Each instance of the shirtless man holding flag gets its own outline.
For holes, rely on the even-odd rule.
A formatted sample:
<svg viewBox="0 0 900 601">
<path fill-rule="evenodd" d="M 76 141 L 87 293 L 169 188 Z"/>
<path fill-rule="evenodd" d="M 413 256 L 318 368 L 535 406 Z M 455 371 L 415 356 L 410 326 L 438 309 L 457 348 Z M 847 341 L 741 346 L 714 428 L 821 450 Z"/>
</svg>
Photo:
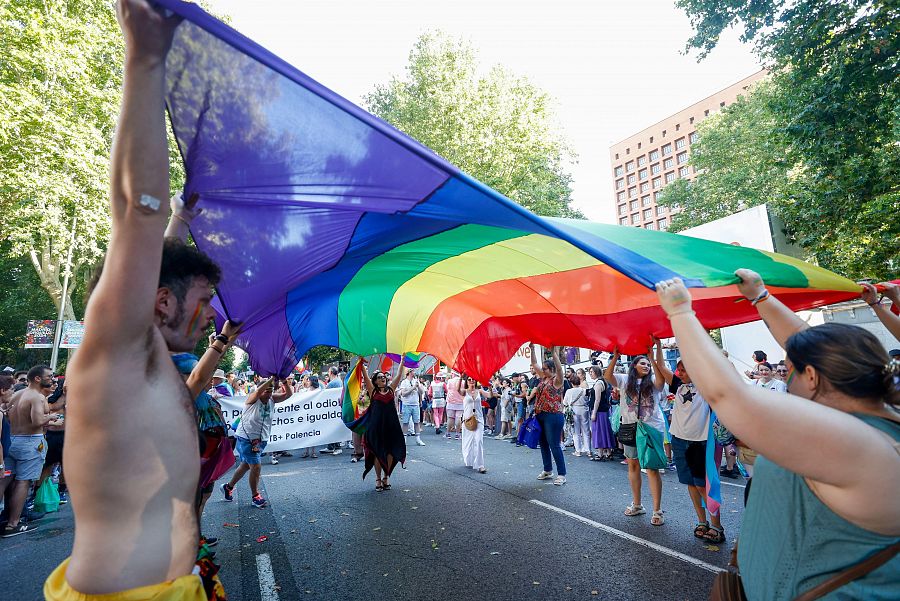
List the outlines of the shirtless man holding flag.
<svg viewBox="0 0 900 601">
<path fill-rule="evenodd" d="M 90 599 L 103 594 L 103 600 L 158 599 L 206 600 L 208 596 L 200 576 L 192 574 L 197 558 L 199 536 L 195 502 L 199 472 L 198 436 L 193 400 L 169 354 L 192 350 L 214 315 L 209 303 L 220 272 L 210 259 L 177 239 L 163 239 L 168 216 L 169 176 L 164 107 L 165 61 L 179 19 L 166 16 L 145 0 L 119 0 L 117 10 L 126 45 L 122 107 L 112 149 L 110 201 L 112 232 L 105 263 L 87 306 L 85 340 L 69 365 L 67 431 L 64 460 L 76 525 L 72 554 L 49 577 L 43 589 L 47 600 Z"/>
</svg>

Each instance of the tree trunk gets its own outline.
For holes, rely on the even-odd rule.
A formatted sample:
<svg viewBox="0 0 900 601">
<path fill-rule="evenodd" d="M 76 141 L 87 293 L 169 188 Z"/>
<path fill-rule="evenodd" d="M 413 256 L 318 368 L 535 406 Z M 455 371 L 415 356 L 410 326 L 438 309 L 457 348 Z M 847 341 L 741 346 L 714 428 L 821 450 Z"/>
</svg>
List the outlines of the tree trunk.
<svg viewBox="0 0 900 601">
<path fill-rule="evenodd" d="M 62 300 L 62 283 L 64 266 L 61 260 L 53 258 L 48 245 L 46 245 L 40 254 L 32 248 L 30 255 L 33 265 L 38 274 L 42 286 L 52 299 L 57 312 L 53 319 L 57 318 Z M 70 285 L 67 294 L 65 309 L 63 315 L 64 320 L 76 320 L 71 300 L 71 291 L 74 287 L 74 278 L 70 276 Z"/>
</svg>

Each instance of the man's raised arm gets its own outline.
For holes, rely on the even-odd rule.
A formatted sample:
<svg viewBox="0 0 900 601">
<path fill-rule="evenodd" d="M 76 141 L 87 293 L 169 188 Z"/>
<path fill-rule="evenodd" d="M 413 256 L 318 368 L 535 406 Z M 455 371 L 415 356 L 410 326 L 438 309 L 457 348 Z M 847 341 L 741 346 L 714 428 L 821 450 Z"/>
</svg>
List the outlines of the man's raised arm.
<svg viewBox="0 0 900 601">
<path fill-rule="evenodd" d="M 125 36 L 126 50 L 122 107 L 112 148 L 110 197 L 112 224 L 111 238 L 102 274 L 88 306 L 86 320 L 90 322 L 104 321 L 108 327 L 91 329 L 85 335 L 85 346 L 115 352 L 124 345 L 144 345 L 146 335 L 153 322 L 164 233 L 168 216 L 169 178 L 164 99 L 165 61 L 179 19 L 172 17 L 166 18 L 145 0 L 126 0 L 118 3 L 118 18 Z"/>
</svg>

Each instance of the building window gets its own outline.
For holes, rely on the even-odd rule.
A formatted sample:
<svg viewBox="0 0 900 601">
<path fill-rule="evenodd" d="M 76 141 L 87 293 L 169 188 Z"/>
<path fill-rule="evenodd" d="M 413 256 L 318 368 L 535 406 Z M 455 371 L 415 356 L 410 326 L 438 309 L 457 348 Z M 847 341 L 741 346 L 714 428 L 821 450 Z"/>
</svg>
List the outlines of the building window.
<svg viewBox="0 0 900 601">
<path fill-rule="evenodd" d="M 652 223 L 648 223 L 645 225 L 645 229 L 650 230 L 655 230 L 655 224 L 651 222 Z"/>
<path fill-rule="evenodd" d="M 642 182 L 640 186 L 640 191 L 642 192 L 646 192 L 648 189 L 649 191 L 649 182 Z"/>
<path fill-rule="evenodd" d="M 620 219 L 620 225 L 625 226 L 629 225 L 628 224 L 628 218 L 626 217 Z"/>
<path fill-rule="evenodd" d="M 725 107 L 726 103 L 723 101 L 721 101 L 719 106 L 721 107 Z"/>
<path fill-rule="evenodd" d="M 662 130 L 662 136 L 665 137 L 666 137 L 667 132 L 666 130 Z"/>
<path fill-rule="evenodd" d="M 707 117 L 709 116 L 709 110 L 707 109 L 708 110 L 704 110 L 704 116 Z"/>
<path fill-rule="evenodd" d="M 660 178 L 654 178 L 652 184 L 653 182 L 653 187 L 654 189 L 658 189 L 661 187 L 662 183 Z"/>
<path fill-rule="evenodd" d="M 647 220 L 652 218 L 652 210 L 650 209 L 645 209 L 643 212 L 643 220 Z"/>
<path fill-rule="evenodd" d="M 637 196 L 637 191 L 636 187 L 631 187 L 633 188 L 629 188 L 628 193 L 629 198 L 633 198 Z"/>
<path fill-rule="evenodd" d="M 662 147 L 662 151 L 663 157 L 672 153 L 672 147 L 671 143 L 663 145 Z"/>
<path fill-rule="evenodd" d="M 667 229 L 667 221 L 665 218 L 663 219 L 658 220 L 657 224 L 659 228 L 660 231 L 663 231 Z"/>
<path fill-rule="evenodd" d="M 649 158 L 650 162 L 658 160 L 659 156 L 659 152 L 658 150 L 654 150 L 649 153 Z"/>
<path fill-rule="evenodd" d="M 657 206 L 656 208 L 656 212 L 657 216 L 661 216 L 665 214 L 665 207 L 661 206 Z"/>
<path fill-rule="evenodd" d="M 650 206 L 651 202 L 651 198 L 648 194 L 647 196 L 643 196 L 641 199 L 641 205 L 644 207 Z"/>
<path fill-rule="evenodd" d="M 689 119 L 689 123 L 692 124 L 694 123 L 694 117 L 690 117 Z"/>
<path fill-rule="evenodd" d="M 619 165 L 620 166 L 615 167 L 615 176 L 618 177 L 622 175 L 623 173 L 623 166 Z"/>
<path fill-rule="evenodd" d="M 667 184 L 672 182 L 675 178 L 675 173 L 673 172 L 669 172 L 665 174 L 665 181 Z"/>
<path fill-rule="evenodd" d="M 655 202 L 658 202 L 660 197 L 661 192 L 654 192 L 653 197 Z"/>
<path fill-rule="evenodd" d="M 626 205 L 623 204 L 618 206 L 618 214 L 621 216 L 626 215 L 627 211 Z"/>
<path fill-rule="evenodd" d="M 635 166 L 634 161 L 630 161 L 625 164 L 625 166 L 626 172 L 630 172 L 633 171 Z"/>
<path fill-rule="evenodd" d="M 636 178 L 635 174 L 629 174 L 627 177 L 627 182 L 628 184 L 632 184 L 635 183 L 636 179 Z"/>
<path fill-rule="evenodd" d="M 672 157 L 664 160 L 663 165 L 665 169 L 669 169 L 673 167 L 673 161 Z"/>
<path fill-rule="evenodd" d="M 686 143 L 686 139 L 682 137 L 682 138 L 677 139 L 675 144 L 676 149 L 680 149 L 684 148 Z"/>
<path fill-rule="evenodd" d="M 686 165 L 685 167 L 680 167 L 679 172 L 680 177 L 684 178 L 688 177 L 689 173 L 689 169 Z"/>
<path fill-rule="evenodd" d="M 625 193 L 623 192 L 618 192 L 617 195 L 617 199 L 620 203 L 621 202 L 625 200 Z"/>
<path fill-rule="evenodd" d="M 679 164 L 687 163 L 688 159 L 688 153 L 686 152 L 682 152 L 677 155 L 677 160 Z"/>
<path fill-rule="evenodd" d="M 631 217 L 631 223 L 634 225 L 638 225 L 640 221 L 640 218 L 638 214 L 633 214 Z"/>
<path fill-rule="evenodd" d="M 618 179 L 616 182 L 616 189 L 622 189 L 624 186 L 624 180 L 622 179 Z"/>
<path fill-rule="evenodd" d="M 645 165 L 646 163 L 646 155 L 643 155 L 637 159 L 637 165 L 640 167 Z"/>
<path fill-rule="evenodd" d="M 660 172 L 661 168 L 659 163 L 656 163 L 651 166 L 651 170 L 652 174 L 656 175 Z"/>
<path fill-rule="evenodd" d="M 689 136 L 689 140 L 691 144 L 693 144 L 697 142 L 698 138 L 698 133 L 696 132 L 692 132 Z"/>
<path fill-rule="evenodd" d="M 615 155 L 615 159 L 618 160 L 619 158 L 619 153 L 616 153 Z"/>
<path fill-rule="evenodd" d="M 630 207 L 631 211 L 636 211 L 638 208 L 638 202 L 637 200 L 633 200 L 632 202 L 631 200 Z"/>
<path fill-rule="evenodd" d="M 639 170 L 638 175 L 640 180 L 644 180 L 647 179 L 648 173 L 646 168 Z"/>
</svg>

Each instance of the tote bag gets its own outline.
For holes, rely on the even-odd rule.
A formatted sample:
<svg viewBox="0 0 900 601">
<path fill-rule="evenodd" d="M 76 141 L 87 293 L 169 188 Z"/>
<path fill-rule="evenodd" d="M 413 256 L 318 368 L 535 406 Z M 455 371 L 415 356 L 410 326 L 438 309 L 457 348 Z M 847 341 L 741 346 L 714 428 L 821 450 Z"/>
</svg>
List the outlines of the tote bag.
<svg viewBox="0 0 900 601">
<path fill-rule="evenodd" d="M 667 466 L 667 460 L 663 446 L 663 433 L 652 427 L 647 425 L 642 422 L 638 422 L 636 439 L 637 443 L 637 451 L 639 463 L 642 469 L 665 469 Z"/>
<path fill-rule="evenodd" d="M 542 433 L 541 427 L 536 417 L 530 417 L 523 425 L 524 434 L 523 439 L 523 443 L 533 450 L 539 446 Z"/>
</svg>

